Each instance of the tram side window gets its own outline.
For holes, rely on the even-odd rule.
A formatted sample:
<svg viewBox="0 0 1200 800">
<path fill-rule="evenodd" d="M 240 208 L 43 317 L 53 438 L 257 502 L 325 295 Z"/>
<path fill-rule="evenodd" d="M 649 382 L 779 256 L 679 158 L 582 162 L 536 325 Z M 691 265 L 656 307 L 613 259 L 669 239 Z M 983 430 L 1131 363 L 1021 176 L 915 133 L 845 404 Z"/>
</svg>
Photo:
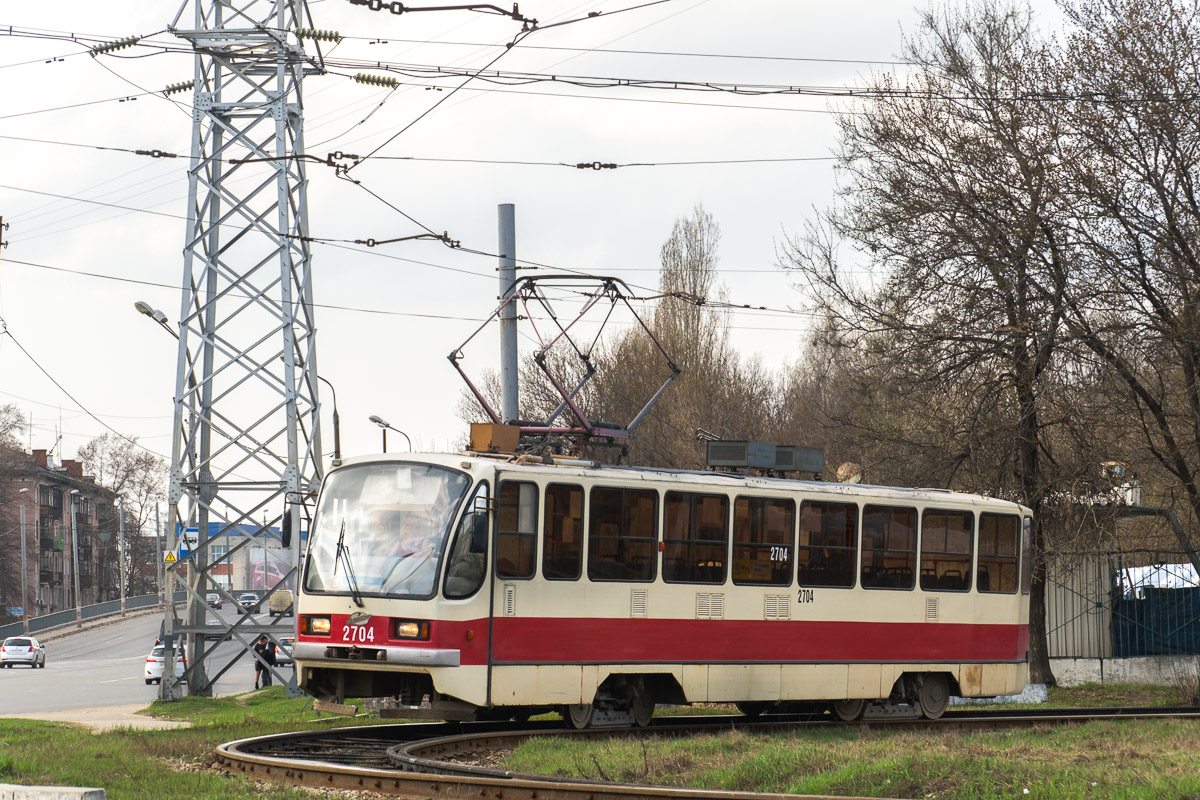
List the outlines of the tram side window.
<svg viewBox="0 0 1200 800">
<path fill-rule="evenodd" d="M 499 486 L 498 520 L 496 542 L 496 574 L 503 578 L 531 578 L 535 571 L 538 493 L 537 485 L 530 482 L 504 481 Z"/>
<path fill-rule="evenodd" d="M 1021 557 L 1021 593 L 1028 596 L 1031 592 L 1032 578 L 1032 551 L 1031 538 L 1033 521 L 1031 517 L 1024 517 L 1022 524 Z"/>
<path fill-rule="evenodd" d="M 801 587 L 854 587 L 854 581 L 858 508 L 853 504 L 805 501 L 801 506 L 799 536 L 797 551 L 798 582 Z"/>
<path fill-rule="evenodd" d="M 590 580 L 652 581 L 656 573 L 657 541 L 657 491 L 597 487 L 592 489 L 590 496 L 588 554 L 588 576 Z"/>
<path fill-rule="evenodd" d="M 973 530 L 973 516 L 972 512 L 938 509 L 927 509 L 922 513 L 921 530 L 921 567 L 920 588 L 925 591 L 969 591 L 971 583 L 971 565 Z"/>
<path fill-rule="evenodd" d="M 1019 579 L 1018 565 L 1020 518 L 1015 516 L 984 513 L 980 517 L 979 550 L 977 576 L 978 591 L 992 593 L 1016 593 Z"/>
<path fill-rule="evenodd" d="M 733 532 L 733 582 L 739 584 L 788 585 L 792 582 L 792 556 L 795 522 L 795 506 L 793 501 L 784 499 L 738 497 L 735 501 Z"/>
<path fill-rule="evenodd" d="M 542 573 L 544 578 L 552 580 L 578 580 L 582 570 L 582 543 L 583 489 L 577 485 L 550 484 L 545 490 L 543 562 Z"/>
<path fill-rule="evenodd" d="M 868 588 L 912 589 L 915 585 L 914 570 L 916 551 L 916 535 L 917 515 L 916 510 L 911 508 L 876 506 L 868 505 L 863 509 L 861 584 Z"/>
<path fill-rule="evenodd" d="M 708 495 L 668 491 L 665 496 L 663 570 L 663 580 L 669 582 L 721 584 L 725 582 L 728 533 L 728 498 L 722 495 Z"/>
</svg>

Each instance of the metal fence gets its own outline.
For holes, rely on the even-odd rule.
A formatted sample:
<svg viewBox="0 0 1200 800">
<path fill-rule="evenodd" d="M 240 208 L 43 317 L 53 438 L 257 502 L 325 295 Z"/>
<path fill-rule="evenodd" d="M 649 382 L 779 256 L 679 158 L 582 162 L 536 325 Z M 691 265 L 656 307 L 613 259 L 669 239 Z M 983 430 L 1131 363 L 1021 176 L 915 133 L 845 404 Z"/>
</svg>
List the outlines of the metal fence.
<svg viewBox="0 0 1200 800">
<path fill-rule="evenodd" d="M 74 608 L 61 611 L 29 619 L 29 633 L 34 634 L 74 622 L 76 618 L 76 612 Z M 84 620 L 100 617 L 120 612 L 120 600 L 118 599 L 81 607 L 81 615 Z M 134 610 L 158 605 L 158 594 L 140 596 L 126 598 L 126 610 Z M 0 639 L 24 633 L 22 621 L 0 626 Z"/>
<path fill-rule="evenodd" d="M 1140 551 L 1133 553 L 1117 553 L 1064 556 L 1049 568 L 1046 598 L 1049 657 L 1098 659 L 1200 654 L 1200 580 L 1184 554 L 1167 551 Z"/>
</svg>

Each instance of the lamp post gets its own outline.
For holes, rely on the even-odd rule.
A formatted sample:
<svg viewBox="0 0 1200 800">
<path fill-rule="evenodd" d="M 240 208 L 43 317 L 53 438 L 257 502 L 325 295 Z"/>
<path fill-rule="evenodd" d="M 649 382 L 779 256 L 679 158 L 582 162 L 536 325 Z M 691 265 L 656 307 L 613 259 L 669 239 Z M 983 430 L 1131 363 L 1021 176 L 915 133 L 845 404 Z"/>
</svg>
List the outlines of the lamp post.
<svg viewBox="0 0 1200 800">
<path fill-rule="evenodd" d="M 409 452 L 412 452 L 411 440 L 405 432 L 395 428 L 378 416 L 373 415 L 369 417 L 369 421 L 377 425 L 381 428 L 383 436 L 383 452 L 387 453 L 386 436 L 387 430 L 392 430 L 404 436 L 408 445 Z"/>
<path fill-rule="evenodd" d="M 70 491 L 71 501 L 72 527 L 72 564 L 74 599 L 74 603 L 76 611 L 76 622 L 77 628 L 82 628 L 82 619 L 79 576 L 78 529 L 77 517 L 80 492 L 77 488 Z"/>
<path fill-rule="evenodd" d="M 22 496 L 20 506 L 21 546 L 21 588 L 23 619 L 23 633 L 27 635 L 29 631 L 27 592 L 28 577 L 26 561 L 27 544 L 26 539 L 26 522 L 25 499 Z M 28 487 L 19 489 L 19 494 L 24 495 L 29 493 Z"/>
<path fill-rule="evenodd" d="M 340 437 L 340 432 L 339 417 L 337 409 L 336 392 L 332 383 L 318 374 L 317 379 L 323 382 L 329 387 L 332 394 L 333 408 L 332 417 L 334 436 L 334 451 L 333 462 L 334 466 L 340 466 L 341 462 Z"/>
<path fill-rule="evenodd" d="M 123 498 L 118 498 L 119 516 L 119 562 L 118 577 L 120 593 L 120 613 L 123 619 L 126 615 L 126 603 L 125 570 L 126 561 L 125 550 L 124 511 L 124 502 Z"/>
</svg>

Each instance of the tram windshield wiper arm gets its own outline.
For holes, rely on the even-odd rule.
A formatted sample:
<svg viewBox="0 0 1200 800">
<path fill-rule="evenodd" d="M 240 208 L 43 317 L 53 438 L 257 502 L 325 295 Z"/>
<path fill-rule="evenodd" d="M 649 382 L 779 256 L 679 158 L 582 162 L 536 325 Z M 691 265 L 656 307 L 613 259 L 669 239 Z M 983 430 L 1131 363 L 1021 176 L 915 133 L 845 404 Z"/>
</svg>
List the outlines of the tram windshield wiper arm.
<svg viewBox="0 0 1200 800">
<path fill-rule="evenodd" d="M 339 560 L 344 564 L 350 590 L 354 601 L 359 608 L 364 607 L 354 570 L 352 566 L 348 549 L 344 544 L 345 521 L 343 518 L 340 529 L 333 570 L 333 574 L 336 575 L 337 564 Z"/>
</svg>

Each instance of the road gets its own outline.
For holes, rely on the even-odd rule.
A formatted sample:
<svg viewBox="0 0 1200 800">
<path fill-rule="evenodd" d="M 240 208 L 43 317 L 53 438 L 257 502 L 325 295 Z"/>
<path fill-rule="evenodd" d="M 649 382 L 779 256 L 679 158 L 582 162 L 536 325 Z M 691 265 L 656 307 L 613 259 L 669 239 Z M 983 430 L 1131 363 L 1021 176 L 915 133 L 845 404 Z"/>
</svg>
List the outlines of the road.
<svg viewBox="0 0 1200 800">
<path fill-rule="evenodd" d="M 142 616 L 56 638 L 46 643 L 47 663 L 43 670 L 21 666 L 0 670 L 0 714 L 14 714 L 101 707 L 139 703 L 148 704 L 157 698 L 159 686 L 144 683 L 144 664 L 160 629 L 162 617 L 156 614 Z M 254 681 L 253 663 L 244 655 L 214 685 L 214 695 L 228 695 L 252 690 Z M 240 646 L 234 641 L 221 644 L 209 659 L 209 673 L 215 673 L 238 653 Z M 292 617 L 280 620 L 280 632 L 292 630 Z M 291 677 L 291 667 L 279 669 L 284 676 Z"/>
</svg>

